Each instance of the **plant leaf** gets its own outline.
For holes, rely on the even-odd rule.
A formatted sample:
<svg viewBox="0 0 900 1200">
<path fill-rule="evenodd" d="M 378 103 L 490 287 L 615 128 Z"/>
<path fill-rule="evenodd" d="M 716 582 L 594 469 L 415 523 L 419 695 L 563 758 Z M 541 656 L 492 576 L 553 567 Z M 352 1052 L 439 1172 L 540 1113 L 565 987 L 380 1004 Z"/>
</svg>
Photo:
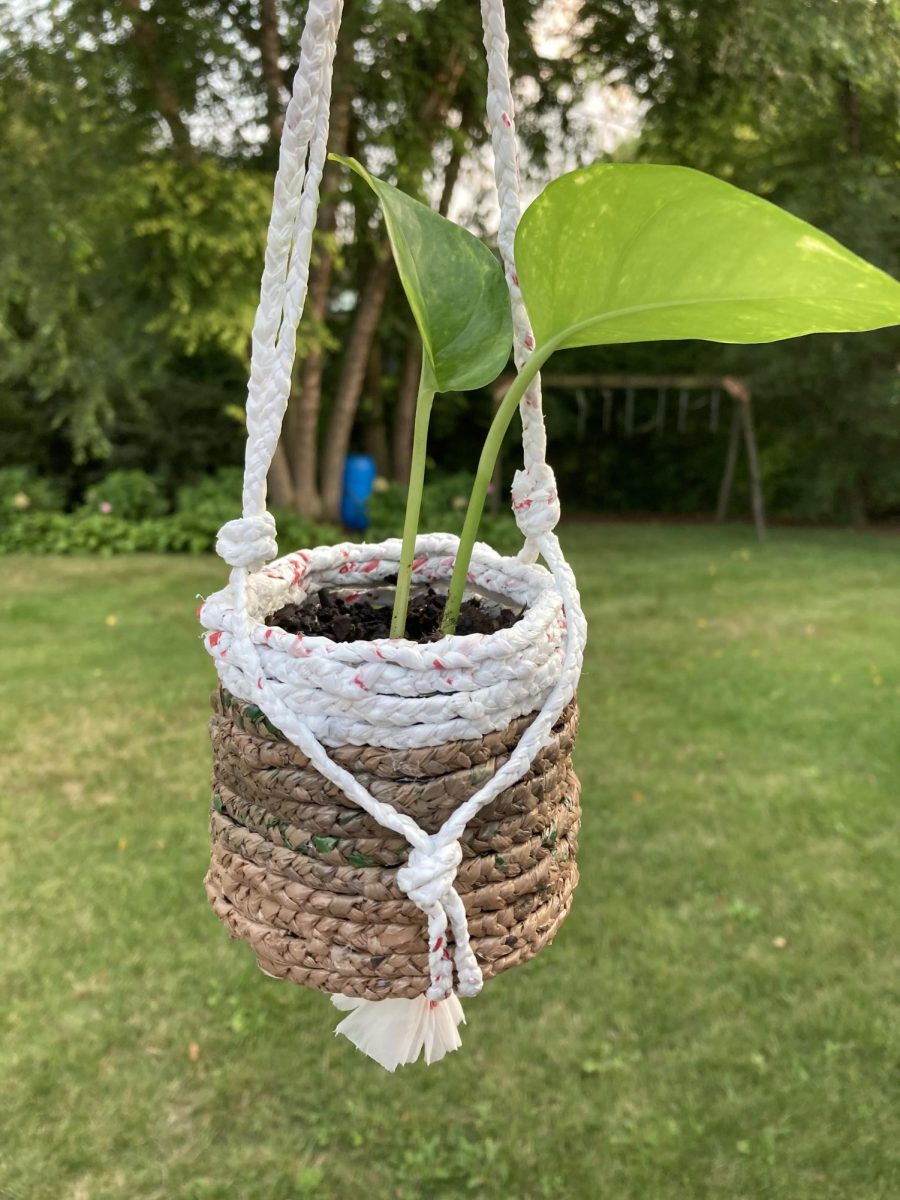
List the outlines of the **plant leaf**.
<svg viewBox="0 0 900 1200">
<path fill-rule="evenodd" d="M 813 227 L 764 200 L 706 174 L 683 167 L 628 164 L 599 164 L 569 173 L 550 184 L 525 212 L 516 237 L 517 275 L 539 346 L 555 340 L 557 348 L 654 340 L 691 339 L 738 343 L 767 342 L 814 332 L 861 331 L 900 322 L 900 284 Z"/>
<path fill-rule="evenodd" d="M 420 333 L 437 392 L 478 388 L 492 382 L 507 364 L 512 342 L 512 322 L 508 291 L 501 266 L 489 249 L 475 236 L 389 184 L 373 177 L 355 160 L 331 154 L 331 158 L 351 168 L 364 179 L 379 197 L 401 282 Z"/>
</svg>

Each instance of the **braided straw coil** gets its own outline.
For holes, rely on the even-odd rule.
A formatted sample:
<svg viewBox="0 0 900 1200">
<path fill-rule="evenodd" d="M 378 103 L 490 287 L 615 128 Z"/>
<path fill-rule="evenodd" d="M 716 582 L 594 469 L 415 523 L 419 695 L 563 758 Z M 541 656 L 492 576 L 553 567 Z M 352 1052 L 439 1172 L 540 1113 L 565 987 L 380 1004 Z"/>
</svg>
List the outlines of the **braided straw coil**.
<svg viewBox="0 0 900 1200">
<path fill-rule="evenodd" d="M 250 943 L 264 972 L 321 990 L 370 999 L 419 996 L 428 987 L 428 944 L 420 910 L 399 890 L 394 877 L 407 858 L 407 846 L 350 803 L 312 767 L 304 754 L 279 734 L 256 706 L 244 704 L 222 688 L 214 696 L 210 730 L 213 749 L 212 861 L 205 885 L 213 909 L 234 935 Z M 524 778 L 495 797 L 464 830 L 457 886 L 466 910 L 471 942 L 485 978 L 529 959 L 552 938 L 569 909 L 577 875 L 575 856 L 580 815 L 579 785 L 570 764 L 578 713 L 571 703 L 555 726 L 551 737 Z M 432 830 L 505 762 L 528 720 L 516 719 L 503 730 L 474 739 L 379 756 L 353 745 L 336 749 L 332 755 L 372 791 Z"/>
</svg>

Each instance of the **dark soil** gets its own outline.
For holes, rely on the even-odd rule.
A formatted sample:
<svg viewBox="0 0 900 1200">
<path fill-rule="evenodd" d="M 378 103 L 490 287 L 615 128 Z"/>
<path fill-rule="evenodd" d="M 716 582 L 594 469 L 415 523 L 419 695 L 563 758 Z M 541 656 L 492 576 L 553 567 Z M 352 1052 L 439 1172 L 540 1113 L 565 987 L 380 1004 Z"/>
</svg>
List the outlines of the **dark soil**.
<svg viewBox="0 0 900 1200">
<path fill-rule="evenodd" d="M 376 600 L 363 594 L 351 599 L 324 588 L 298 604 L 289 604 L 266 618 L 267 625 L 280 627 L 290 633 L 325 636 L 336 642 L 389 638 L 392 606 L 392 596 L 384 591 Z M 430 588 L 411 597 L 408 610 L 406 638 L 419 643 L 435 642 L 441 637 L 440 626 L 445 597 Z M 488 634 L 510 627 L 520 619 L 521 613 L 472 596 L 463 601 L 457 628 L 457 634 L 483 633 Z"/>
</svg>

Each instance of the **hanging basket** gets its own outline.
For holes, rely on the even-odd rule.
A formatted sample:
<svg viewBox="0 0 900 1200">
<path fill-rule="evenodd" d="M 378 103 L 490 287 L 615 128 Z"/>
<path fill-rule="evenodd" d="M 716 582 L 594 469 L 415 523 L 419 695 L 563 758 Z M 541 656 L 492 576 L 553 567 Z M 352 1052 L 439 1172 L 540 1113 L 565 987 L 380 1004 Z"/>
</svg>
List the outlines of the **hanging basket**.
<svg viewBox="0 0 900 1200">
<path fill-rule="evenodd" d="M 571 905 L 580 814 L 579 787 L 570 762 L 577 720 L 574 696 L 582 662 L 585 626 L 575 582 L 553 530 L 560 514 L 553 473 L 547 465 L 539 383 L 528 389 L 522 407 L 525 465 L 513 483 L 513 508 L 526 544 L 518 558 L 502 558 L 486 545 L 476 544 L 468 577 L 471 586 L 500 597 L 523 613 L 513 625 L 492 634 L 452 635 L 424 645 L 400 638 L 338 643 L 326 637 L 297 635 L 266 623 L 267 617 L 325 587 L 362 592 L 397 574 L 401 542 L 323 547 L 278 558 L 274 522 L 265 509 L 266 477 L 276 447 L 289 391 L 296 330 L 303 304 L 326 140 L 331 71 L 341 0 L 311 0 L 284 131 L 259 309 L 254 327 L 242 517 L 221 529 L 216 549 L 233 568 L 229 585 L 200 606 L 206 644 L 220 679 L 211 726 L 213 757 L 212 857 L 206 885 L 211 905 L 233 935 L 250 943 L 264 972 L 328 992 L 347 1016 L 337 1029 L 388 1069 L 423 1055 L 430 1063 L 459 1045 L 460 997 L 477 995 L 487 977 L 529 959 L 552 939 Z M 500 244 L 511 294 L 518 365 L 533 345 L 511 258 L 519 205 L 501 0 L 483 0 L 490 86 L 488 101 L 501 203 Z M 418 538 L 412 581 L 442 590 L 452 573 L 459 541 L 446 533 Z"/>
<path fill-rule="evenodd" d="M 337 644 L 326 638 L 294 635 L 263 623 L 269 614 L 334 582 L 352 588 L 369 586 L 396 571 L 399 542 L 377 546 L 343 546 L 286 557 L 256 577 L 251 610 L 265 686 L 286 686 L 286 703 L 315 727 L 333 762 L 349 772 L 361 786 L 432 835 L 504 768 L 560 674 L 564 626 L 559 599 L 548 571 L 478 549 L 472 579 L 526 609 L 519 623 L 495 634 L 448 637 L 424 646 L 389 640 Z M 418 997 L 429 989 L 429 947 L 421 911 L 397 885 L 397 872 L 407 861 L 408 844 L 349 801 L 265 715 L 259 705 L 237 699 L 263 690 L 228 661 L 234 638 L 233 606 L 227 589 L 202 607 L 207 646 L 233 693 L 223 686 L 214 696 L 212 862 L 205 886 L 214 909 L 234 935 L 250 942 L 265 973 L 333 993 L 372 1000 Z M 577 877 L 576 858 L 580 789 L 570 761 L 578 716 L 573 702 L 559 716 L 525 774 L 502 790 L 464 827 L 455 886 L 463 902 L 473 951 L 484 978 L 529 959 L 553 937 L 569 908 Z M 428 538 L 417 560 L 416 580 L 437 585 L 452 567 L 452 538 Z"/>
</svg>

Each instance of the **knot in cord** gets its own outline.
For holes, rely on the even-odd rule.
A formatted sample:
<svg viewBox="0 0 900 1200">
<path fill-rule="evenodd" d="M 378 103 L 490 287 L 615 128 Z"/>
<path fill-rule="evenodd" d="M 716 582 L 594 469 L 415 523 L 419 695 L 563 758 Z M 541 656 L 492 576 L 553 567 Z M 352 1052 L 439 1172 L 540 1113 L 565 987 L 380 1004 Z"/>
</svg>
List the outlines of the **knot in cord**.
<svg viewBox="0 0 900 1200">
<path fill-rule="evenodd" d="M 262 516 L 243 517 L 227 522 L 218 532 L 216 546 L 217 554 L 232 567 L 256 569 L 275 558 L 278 552 L 275 519 L 266 511 Z"/>
<path fill-rule="evenodd" d="M 441 843 L 434 834 L 423 845 L 413 846 L 405 866 L 396 871 L 398 887 L 427 915 L 429 951 L 429 986 L 425 996 L 431 1001 L 447 1000 L 453 992 L 454 964 L 456 969 L 459 995 L 470 996 L 478 994 L 482 985 L 482 972 L 470 944 L 465 908 L 453 885 L 463 856 L 460 842 Z M 452 933 L 453 943 L 452 955 L 447 939 L 448 931 Z"/>
<path fill-rule="evenodd" d="M 397 883 L 401 890 L 420 908 L 425 911 L 440 903 L 453 886 L 458 868 L 462 860 L 462 850 L 458 841 L 440 845 L 431 841 L 425 847 L 413 847 L 408 857 L 407 864 L 397 871 Z"/>
<path fill-rule="evenodd" d="M 535 539 L 553 530 L 560 519 L 560 507 L 555 477 L 552 468 L 544 462 L 539 462 L 515 473 L 512 486 L 512 506 L 518 528 L 526 538 Z"/>
</svg>

